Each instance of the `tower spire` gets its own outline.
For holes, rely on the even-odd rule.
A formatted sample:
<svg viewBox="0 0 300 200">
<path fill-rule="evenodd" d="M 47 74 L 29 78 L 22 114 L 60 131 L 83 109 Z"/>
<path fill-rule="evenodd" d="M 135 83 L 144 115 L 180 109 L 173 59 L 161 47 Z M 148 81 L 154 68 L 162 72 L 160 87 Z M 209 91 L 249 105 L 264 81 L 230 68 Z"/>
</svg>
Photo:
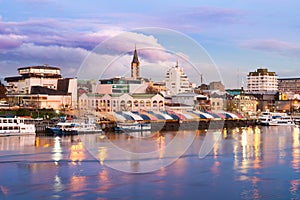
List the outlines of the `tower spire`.
<svg viewBox="0 0 300 200">
<path fill-rule="evenodd" d="M 140 63 L 138 57 L 137 51 L 136 48 L 136 44 L 135 46 L 133 57 L 133 59 L 131 63 L 131 77 L 135 79 L 139 78 L 140 76 L 140 69 L 139 67 Z"/>
<path fill-rule="evenodd" d="M 136 48 L 136 44 L 135 47 L 133 58 L 132 63 L 135 63 L 139 65 L 139 61 L 137 52 Z"/>
</svg>

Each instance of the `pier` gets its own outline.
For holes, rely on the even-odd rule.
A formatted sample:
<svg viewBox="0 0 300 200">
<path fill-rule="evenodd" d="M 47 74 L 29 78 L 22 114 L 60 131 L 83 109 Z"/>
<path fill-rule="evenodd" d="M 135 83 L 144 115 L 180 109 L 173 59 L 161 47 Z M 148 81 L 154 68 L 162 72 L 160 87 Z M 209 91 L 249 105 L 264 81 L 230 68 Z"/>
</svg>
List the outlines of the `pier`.
<svg viewBox="0 0 300 200">
<path fill-rule="evenodd" d="M 155 120 L 147 121 L 151 123 L 152 131 L 167 131 L 190 130 L 205 130 L 210 128 L 217 129 L 228 128 L 241 127 L 245 127 L 252 126 L 256 124 L 256 119 L 251 119 L 243 118 L 241 119 L 210 119 L 188 120 Z M 43 136 L 47 135 L 47 127 L 56 125 L 55 123 L 49 120 L 45 120 L 35 124 L 36 128 L 36 132 L 38 136 Z M 99 124 L 101 128 L 102 128 L 104 132 L 113 132 L 116 125 L 116 121 L 100 121 Z"/>
</svg>

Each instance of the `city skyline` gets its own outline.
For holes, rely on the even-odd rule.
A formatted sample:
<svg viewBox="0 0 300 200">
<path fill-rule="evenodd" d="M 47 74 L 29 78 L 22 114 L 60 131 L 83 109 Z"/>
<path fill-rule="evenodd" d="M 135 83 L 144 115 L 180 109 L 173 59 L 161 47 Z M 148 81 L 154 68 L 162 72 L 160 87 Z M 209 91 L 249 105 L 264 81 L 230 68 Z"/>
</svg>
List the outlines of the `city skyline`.
<svg viewBox="0 0 300 200">
<path fill-rule="evenodd" d="M 95 47 L 110 38 L 125 33 L 131 34 L 133 40 L 119 44 L 114 43 L 110 48 L 116 54 L 115 50 L 133 52 L 135 43 L 140 50 L 141 68 L 147 74 L 143 66 L 164 66 L 165 68 L 174 66 L 178 55 L 193 62 L 197 55 L 193 55 L 185 44 L 162 37 L 162 34 L 151 34 L 132 30 L 147 27 L 157 27 L 176 31 L 199 44 L 209 55 L 219 70 L 226 88 L 239 88 L 249 72 L 261 67 L 265 67 L 276 72 L 279 77 L 298 77 L 298 72 L 300 48 L 299 43 L 299 18 L 297 12 L 300 3 L 296 1 L 278 2 L 268 1 L 245 1 L 241 2 L 233 1 L 218 2 L 192 1 L 187 2 L 173 1 L 155 2 L 151 1 L 137 2 L 132 0 L 123 2 L 115 2 L 95 1 L 81 2 L 49 0 L 45 1 L 33 0 L 0 0 L 0 62 L 1 78 L 14 75 L 17 68 L 26 66 L 47 64 L 60 67 L 64 76 L 71 77 L 77 75 L 81 65 Z M 199 69 L 207 82 L 216 81 L 214 77 L 215 71 L 209 71 L 210 67 L 201 62 Z M 142 51 L 145 46 L 150 45 L 163 51 L 157 53 Z M 131 55 L 124 55 L 124 61 L 120 62 L 130 70 Z M 155 79 L 159 79 L 162 77 L 149 77 Z M 169 48 L 175 53 L 170 54 Z M 181 61 L 183 67 L 187 64 Z M 188 76 L 190 70 L 185 70 Z M 112 52 L 107 52 L 112 54 L 105 56 L 113 56 Z"/>
</svg>

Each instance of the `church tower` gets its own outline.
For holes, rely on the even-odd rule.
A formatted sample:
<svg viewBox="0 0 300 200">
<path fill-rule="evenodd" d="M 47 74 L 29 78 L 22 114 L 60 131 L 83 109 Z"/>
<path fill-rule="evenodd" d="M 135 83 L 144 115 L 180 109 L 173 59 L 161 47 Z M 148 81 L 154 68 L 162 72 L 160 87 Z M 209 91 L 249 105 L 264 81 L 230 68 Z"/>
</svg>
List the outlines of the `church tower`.
<svg viewBox="0 0 300 200">
<path fill-rule="evenodd" d="M 139 68 L 140 63 L 139 62 L 136 48 L 135 48 L 132 62 L 131 63 L 131 77 L 134 79 L 140 78 L 140 66 Z"/>
</svg>

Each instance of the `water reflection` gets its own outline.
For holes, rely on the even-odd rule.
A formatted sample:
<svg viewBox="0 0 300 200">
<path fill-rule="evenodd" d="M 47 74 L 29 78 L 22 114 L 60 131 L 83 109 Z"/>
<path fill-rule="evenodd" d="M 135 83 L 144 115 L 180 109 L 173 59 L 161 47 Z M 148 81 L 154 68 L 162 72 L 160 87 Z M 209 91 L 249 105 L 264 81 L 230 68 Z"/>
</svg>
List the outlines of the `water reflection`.
<svg viewBox="0 0 300 200">
<path fill-rule="evenodd" d="M 19 136 L 9 136 L 3 137 L 5 136 L 0 136 L 0 150 L 3 151 L 7 151 L 20 150 L 26 148 L 24 147 L 34 146 L 35 144 L 35 135 L 23 135 Z"/>
<path fill-rule="evenodd" d="M 290 190 L 289 190 L 293 198 L 291 199 L 300 199 L 299 189 L 300 183 L 300 179 L 295 179 L 297 180 L 291 180 L 290 183 Z"/>
<path fill-rule="evenodd" d="M 158 133 L 148 138 L 135 138 L 126 134 L 120 135 L 109 134 L 105 136 L 96 134 L 77 137 L 63 137 L 59 138 L 43 137 L 37 137 L 27 142 L 19 138 L 0 138 L 0 148 L 2 152 L 10 153 L 15 156 L 0 156 L 2 162 L 0 166 L 1 171 L 0 180 L 0 198 L 4 196 L 8 199 L 18 198 L 15 194 L 20 193 L 26 197 L 45 198 L 49 197 L 58 198 L 69 197 L 73 199 L 95 199 L 100 196 L 109 199 L 115 198 L 140 199 L 144 197 L 168 199 L 172 197 L 178 199 L 191 198 L 196 196 L 205 199 L 218 199 L 222 198 L 235 199 L 300 199 L 300 182 L 299 178 L 300 166 L 300 135 L 299 128 L 268 127 L 249 127 L 245 128 L 225 129 L 221 138 L 212 148 L 208 156 L 203 159 L 198 159 L 198 153 L 204 139 L 209 133 L 194 131 L 164 132 Z M 107 163 L 125 167 L 130 172 L 139 171 L 163 164 L 176 158 L 175 164 L 164 167 L 158 167 L 156 172 L 139 174 L 123 173 L 107 167 Z M 177 155 L 183 150 L 180 143 L 194 141 L 185 154 L 177 159 Z M 131 154 L 124 154 L 112 144 L 120 147 L 127 146 Z M 135 152 L 145 152 L 153 149 L 157 151 L 152 154 L 135 154 Z M 168 145 L 177 137 L 173 148 L 167 150 Z M 18 157 L 18 152 L 25 152 L 25 148 L 27 153 Z M 210 136 L 214 139 L 214 135 Z"/>
<path fill-rule="evenodd" d="M 152 137 L 144 138 L 137 138 L 123 134 L 115 136 L 111 134 L 101 140 L 95 141 L 93 143 L 86 137 L 80 137 L 88 150 L 95 158 L 99 160 L 101 165 L 105 164 L 110 167 L 123 171 L 130 172 L 147 172 L 160 169 L 161 166 L 165 167 L 178 159 L 187 149 L 193 141 L 196 135 L 193 131 L 182 131 L 178 132 L 171 132 L 167 134 L 161 133 L 152 134 Z"/>
<path fill-rule="evenodd" d="M 235 135 L 236 143 L 235 141 L 233 149 L 234 157 L 234 168 L 241 173 L 240 177 L 239 178 L 240 180 L 244 180 L 250 178 L 245 175 L 248 173 L 248 170 L 256 169 L 260 169 L 261 167 L 263 150 L 262 147 L 262 138 L 260 129 L 256 128 L 246 128 L 244 129 L 237 129 L 233 131 L 233 135 Z"/>
<path fill-rule="evenodd" d="M 59 160 L 60 161 L 63 157 L 62 153 L 63 151 L 62 152 L 61 142 L 61 138 L 59 137 L 55 137 L 54 142 L 54 146 L 52 152 L 53 152 L 52 156 L 52 160 L 56 161 L 55 162 L 55 164 L 57 164 Z"/>
<path fill-rule="evenodd" d="M 292 138 L 292 159 L 291 164 L 292 168 L 296 171 L 294 172 L 300 172 L 300 154 L 299 143 L 300 145 L 299 140 L 300 136 L 299 132 L 299 128 L 295 128 L 293 129 Z"/>
</svg>

